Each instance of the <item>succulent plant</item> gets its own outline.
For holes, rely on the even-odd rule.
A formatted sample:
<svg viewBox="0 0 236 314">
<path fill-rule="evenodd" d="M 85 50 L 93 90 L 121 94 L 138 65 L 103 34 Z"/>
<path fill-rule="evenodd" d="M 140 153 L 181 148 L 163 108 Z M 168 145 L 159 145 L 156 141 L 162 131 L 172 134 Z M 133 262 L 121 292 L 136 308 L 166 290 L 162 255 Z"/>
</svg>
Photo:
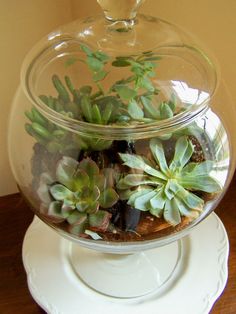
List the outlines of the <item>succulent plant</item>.
<svg viewBox="0 0 236 314">
<path fill-rule="evenodd" d="M 162 59 L 155 51 L 146 51 L 138 55 L 118 56 L 114 59 L 112 59 L 102 51 L 95 51 L 81 43 L 80 48 L 86 56 L 84 60 L 73 56 L 66 61 L 66 66 L 71 65 L 78 61 L 86 64 L 92 73 L 92 79 L 98 90 L 91 97 L 82 100 L 88 104 L 85 106 L 86 110 L 82 110 L 82 118 L 89 122 L 104 124 L 117 123 L 122 124 L 142 122 L 142 123 L 169 118 L 175 114 L 175 98 L 173 94 L 169 101 L 159 101 L 155 98 L 159 91 L 152 82 L 152 78 L 156 75 L 155 70 L 157 66 L 157 61 Z M 109 63 L 114 68 L 126 68 L 130 71 L 130 75 L 114 82 L 106 92 L 101 83 L 109 74 L 105 66 Z M 66 80 L 69 90 L 75 95 L 79 91 L 75 91 L 68 77 Z M 98 112 L 102 109 L 101 105 L 106 108 L 106 114 L 104 114 L 105 121 L 103 121 L 103 115 Z M 106 118 L 109 111 L 113 106 L 113 109 L 109 119 Z M 90 93 L 92 90 L 92 86 L 85 87 L 90 89 Z M 64 87 L 59 89 L 65 93 Z M 93 114 L 88 114 L 87 108 Z M 87 103 L 91 102 L 92 106 Z"/>
<path fill-rule="evenodd" d="M 117 187 L 121 191 L 120 196 L 124 199 L 128 199 L 128 204 L 142 211 L 148 211 L 153 215 L 157 217 L 163 216 L 165 220 L 172 225 L 178 225 L 181 221 L 181 216 L 185 216 L 194 218 L 203 210 L 204 204 L 204 200 L 195 194 L 194 191 L 202 191 L 208 193 L 214 193 L 221 190 L 221 186 L 210 174 L 214 166 L 214 161 L 208 160 L 198 163 L 189 161 L 195 149 L 187 136 L 182 136 L 176 142 L 174 155 L 168 166 L 161 140 L 154 138 L 150 141 L 150 148 L 154 161 L 141 156 L 128 154 L 119 154 L 125 165 L 133 169 L 139 170 L 139 172 L 128 174 L 119 180 Z"/>
<path fill-rule="evenodd" d="M 113 170 L 108 168 L 104 169 L 100 171 L 95 162 L 88 158 L 78 162 L 72 158 L 64 156 L 59 162 L 56 171 L 56 178 L 54 180 L 44 173 L 41 177 L 41 183 L 38 190 L 38 194 L 43 203 L 42 204 L 43 211 L 56 222 L 60 222 L 66 220 L 70 225 L 70 232 L 78 235 L 82 234 L 87 230 L 94 232 L 100 231 L 103 232 L 108 229 L 110 222 L 111 214 L 106 210 L 115 204 L 119 197 L 113 188 Z"/>
<path fill-rule="evenodd" d="M 71 66 L 77 61 L 85 63 L 92 74 L 93 86 L 86 85 L 75 88 L 70 78 L 66 75 L 63 82 L 56 74 L 52 76 L 52 83 L 57 93 L 56 97 L 52 96 L 40 95 L 39 99 L 51 109 L 72 119 L 100 125 L 108 125 L 116 123 L 122 125 L 139 123 L 148 122 L 170 118 L 174 115 L 176 110 L 175 98 L 172 94 L 171 100 L 159 102 L 155 99 L 159 92 L 152 82 L 151 78 L 155 76 L 155 69 L 160 58 L 157 54 L 151 51 L 145 52 L 139 55 L 119 56 L 112 60 L 105 52 L 98 51 L 94 51 L 86 45 L 80 44 L 80 50 L 85 54 L 84 58 L 71 57 L 67 59 L 65 66 Z M 25 113 L 31 123 L 26 123 L 25 127 L 27 132 L 32 136 L 50 152 L 59 152 L 63 154 L 67 151 L 73 149 L 93 151 L 100 151 L 111 147 L 112 141 L 97 138 L 95 133 L 93 137 L 79 134 L 72 134 L 68 131 L 55 125 L 44 117 L 36 108 L 32 108 L 32 110 Z M 112 83 L 108 90 L 105 90 L 101 83 L 109 74 L 105 67 L 108 63 L 115 68 L 120 68 L 127 67 L 131 74 L 130 76 Z M 164 137 L 168 138 L 172 135 L 169 134 Z"/>
<path fill-rule="evenodd" d="M 77 148 L 74 142 L 70 133 L 62 128 L 54 124 L 45 118 L 37 109 L 33 107 L 30 111 L 25 112 L 26 117 L 31 121 L 25 124 L 25 129 L 29 135 L 33 136 L 37 141 L 39 143 L 45 147 L 49 152 L 53 153 L 60 152 L 60 153 L 72 150 Z"/>
</svg>

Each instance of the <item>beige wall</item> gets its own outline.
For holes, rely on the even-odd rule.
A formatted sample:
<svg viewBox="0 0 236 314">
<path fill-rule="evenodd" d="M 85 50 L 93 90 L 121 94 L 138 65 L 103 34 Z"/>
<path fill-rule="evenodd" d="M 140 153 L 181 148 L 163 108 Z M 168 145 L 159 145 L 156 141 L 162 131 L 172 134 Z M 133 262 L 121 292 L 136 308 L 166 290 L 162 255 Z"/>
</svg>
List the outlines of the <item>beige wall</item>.
<svg viewBox="0 0 236 314">
<path fill-rule="evenodd" d="M 6 142 L 7 134 L 7 122 L 11 101 L 19 81 L 19 72 L 22 61 L 25 54 L 36 41 L 51 30 L 59 25 L 78 17 L 93 15 L 101 12 L 95 0 L 23 0 L 19 1 L 13 0 L 0 0 L 0 34 L 1 38 L 0 43 L 0 106 L 1 110 L 0 121 L 0 171 L 1 175 L 0 186 L 0 196 L 15 192 L 16 188 L 9 167 L 7 153 L 7 146 Z M 234 85 L 236 81 L 235 77 L 236 71 L 235 53 L 236 49 L 236 0 L 197 0 L 146 0 L 141 9 L 142 12 L 169 20 L 187 29 L 198 37 L 209 49 L 218 60 L 222 73 L 236 104 L 236 89 Z"/>
<path fill-rule="evenodd" d="M 71 9 L 67 0 L 0 0 L 0 77 L 0 155 L 0 196 L 6 194 L 13 193 L 17 191 L 9 166 L 7 152 L 7 124 L 11 102 L 19 82 L 19 74 L 22 61 L 25 55 L 32 45 L 51 30 L 61 24 L 68 22 L 71 18 Z"/>
</svg>

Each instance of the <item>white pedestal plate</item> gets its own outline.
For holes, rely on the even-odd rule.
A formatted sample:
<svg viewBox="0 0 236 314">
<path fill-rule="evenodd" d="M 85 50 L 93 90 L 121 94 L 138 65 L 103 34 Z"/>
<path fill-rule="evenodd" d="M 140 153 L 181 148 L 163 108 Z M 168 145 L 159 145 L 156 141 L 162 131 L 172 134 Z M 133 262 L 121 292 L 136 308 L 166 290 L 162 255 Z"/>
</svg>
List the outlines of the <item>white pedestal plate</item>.
<svg viewBox="0 0 236 314">
<path fill-rule="evenodd" d="M 180 241 L 167 245 L 167 246 L 120 258 L 85 249 L 61 237 L 37 218 L 33 221 L 26 233 L 23 246 L 23 261 L 27 274 L 29 288 L 34 300 L 49 314 L 102 314 L 107 313 L 116 314 L 174 314 L 207 314 L 224 289 L 227 280 L 228 272 L 227 264 L 229 249 L 228 238 L 223 225 L 217 216 L 213 213 L 196 227 L 191 234 Z M 148 275 L 138 271 L 141 267 L 145 268 L 150 263 L 153 270 Z M 139 296 L 139 288 L 144 287 L 145 295 L 136 298 L 134 291 L 128 287 L 138 287 L 135 291 Z M 111 290 L 115 291 L 116 295 L 120 293 L 120 299 L 109 296 Z M 152 286 L 152 281 L 150 276 L 156 276 L 156 286 Z M 91 268 L 89 261 L 95 260 L 92 275 Z M 94 289 L 89 288 L 91 275 L 93 279 L 91 284 Z M 111 274 L 111 278 L 105 278 L 106 272 Z M 125 286 L 121 276 L 127 278 Z"/>
</svg>

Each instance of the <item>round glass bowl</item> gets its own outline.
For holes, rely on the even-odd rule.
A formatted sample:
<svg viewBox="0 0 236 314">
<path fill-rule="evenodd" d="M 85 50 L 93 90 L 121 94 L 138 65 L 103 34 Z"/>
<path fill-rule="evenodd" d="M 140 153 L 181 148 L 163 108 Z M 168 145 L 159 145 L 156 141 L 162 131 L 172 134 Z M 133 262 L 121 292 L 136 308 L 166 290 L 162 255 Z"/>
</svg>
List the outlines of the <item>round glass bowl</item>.
<svg viewBox="0 0 236 314">
<path fill-rule="evenodd" d="M 35 46 L 26 58 L 22 70 L 22 81 L 15 98 L 10 121 L 9 146 L 11 164 L 19 188 L 37 216 L 64 236 L 90 248 L 106 252 L 127 253 L 164 245 L 184 236 L 213 210 L 223 196 L 234 170 L 233 151 L 227 129 L 233 124 L 225 119 L 225 109 L 232 110 L 227 94 L 221 85 L 217 90 L 217 77 L 215 67 L 205 53 L 197 47 L 191 37 L 177 27 L 157 18 L 137 14 L 133 5 L 140 5 L 139 1 L 126 1 L 119 7 L 107 7 L 107 1 L 99 1 L 105 12 L 105 17 L 90 18 L 83 21 L 76 21 L 50 34 Z"/>
</svg>

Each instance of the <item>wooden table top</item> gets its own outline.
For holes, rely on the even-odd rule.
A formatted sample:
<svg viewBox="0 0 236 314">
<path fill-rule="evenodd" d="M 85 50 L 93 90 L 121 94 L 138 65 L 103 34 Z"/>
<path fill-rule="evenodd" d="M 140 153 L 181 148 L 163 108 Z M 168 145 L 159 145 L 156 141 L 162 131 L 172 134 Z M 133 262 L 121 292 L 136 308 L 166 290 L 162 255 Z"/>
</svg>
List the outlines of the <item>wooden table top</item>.
<svg viewBox="0 0 236 314">
<path fill-rule="evenodd" d="M 1 236 L 0 265 L 0 314 L 32 314 L 45 313 L 35 302 L 32 298 L 28 290 L 26 276 L 22 262 L 21 254 L 23 238 L 27 228 L 33 219 L 33 214 L 19 194 L 15 194 L 0 198 L 0 231 Z M 227 192 L 217 209 L 216 212 L 224 224 L 227 231 L 230 243 L 229 270 L 229 276 L 226 288 L 220 298 L 217 300 L 210 313 L 213 314 L 236 314 L 236 206 L 236 174 Z"/>
</svg>

